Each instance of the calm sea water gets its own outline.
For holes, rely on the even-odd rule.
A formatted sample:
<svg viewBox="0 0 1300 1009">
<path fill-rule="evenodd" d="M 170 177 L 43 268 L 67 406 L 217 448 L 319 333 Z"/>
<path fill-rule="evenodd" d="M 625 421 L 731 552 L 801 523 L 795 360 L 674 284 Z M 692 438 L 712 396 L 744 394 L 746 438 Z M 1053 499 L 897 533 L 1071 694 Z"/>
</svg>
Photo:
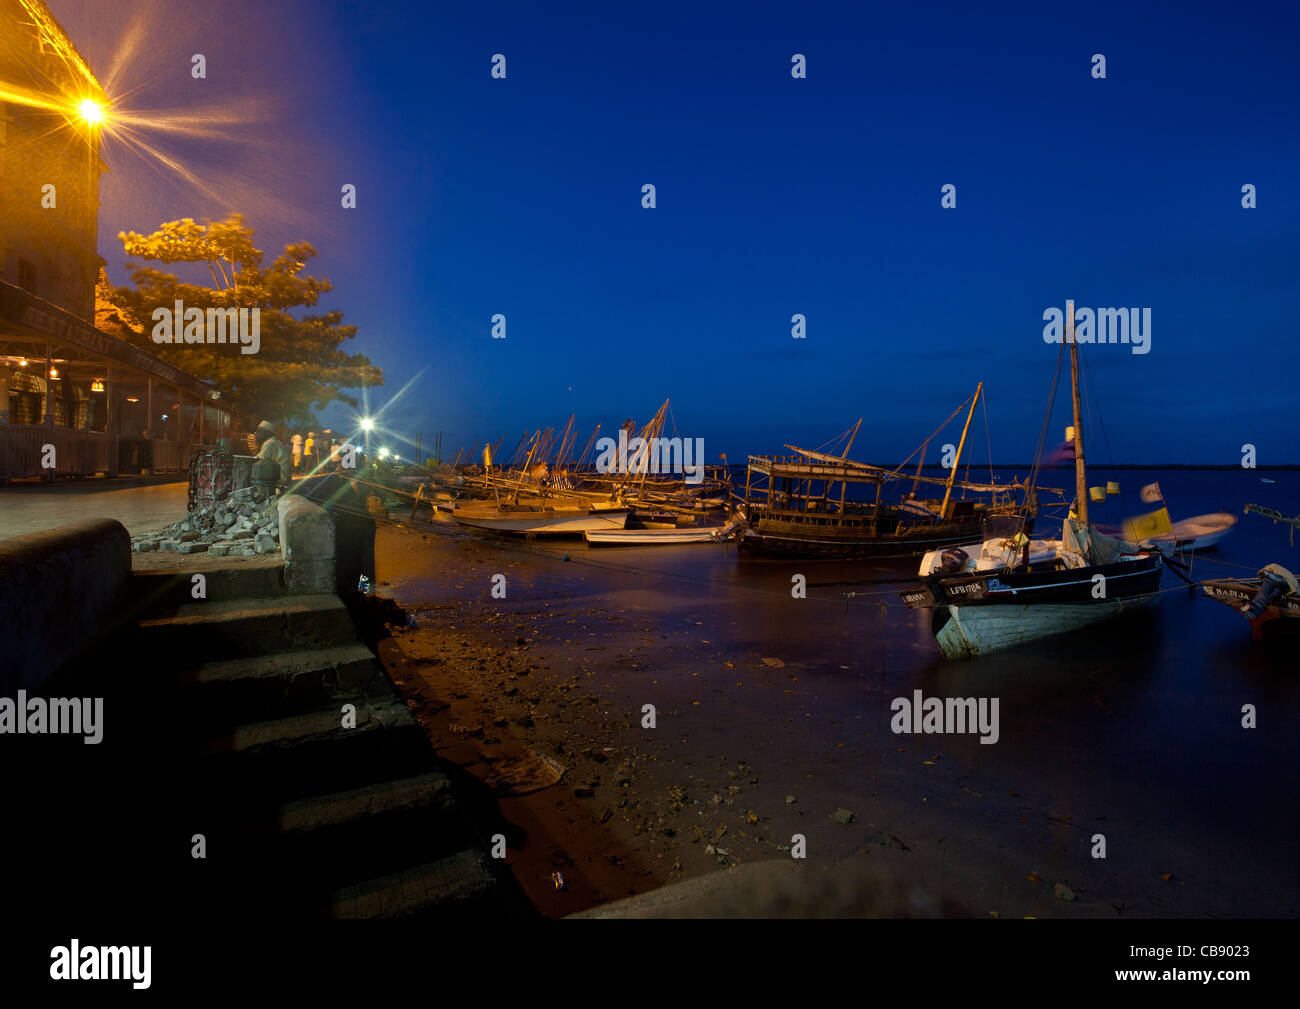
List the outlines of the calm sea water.
<svg viewBox="0 0 1300 1009">
<path fill-rule="evenodd" d="M 897 595 L 898 582 L 915 572 L 915 562 L 772 561 L 743 559 L 733 545 L 605 550 L 571 542 L 528 546 L 541 551 L 534 564 L 536 580 L 568 598 L 637 609 L 669 631 L 689 627 L 735 653 L 775 657 L 798 667 L 801 691 L 821 712 L 880 738 L 889 738 L 890 699 L 921 689 L 925 695 L 999 697 L 1001 741 L 981 746 L 974 737 L 929 737 L 925 745 L 964 767 L 986 788 L 1002 787 L 1112 823 L 1118 841 L 1141 834 L 1148 848 L 1168 849 L 1168 860 L 1211 873 L 1219 865 L 1225 885 L 1250 887 L 1260 914 L 1295 914 L 1300 826 L 1296 769 L 1300 762 L 1300 642 L 1253 642 L 1246 621 L 1227 607 L 1196 594 L 1166 571 L 1163 600 L 1146 615 L 984 658 L 954 663 L 940 657 L 929 628 L 929 613 L 905 609 Z M 1136 494 L 1142 485 L 1158 481 L 1175 519 L 1224 510 L 1238 516 L 1238 525 L 1216 550 L 1195 558 L 1192 577 L 1248 575 L 1273 562 L 1300 573 L 1300 548 L 1290 544 L 1288 528 L 1242 510 L 1247 501 L 1300 514 L 1300 473 L 1244 471 L 1098 471 L 1089 482 L 1120 481 L 1123 493 L 1093 510 L 1094 521 L 1120 523 L 1125 516 L 1151 510 Z M 781 691 L 755 694 L 750 719 L 781 718 Z M 808 599 L 791 599 L 791 577 L 807 576 Z M 1242 728 L 1243 704 L 1256 707 L 1258 728 Z M 1042 482 L 1068 486 L 1073 473 L 1057 470 Z M 1040 519 L 1040 536 L 1060 528 Z"/>
</svg>

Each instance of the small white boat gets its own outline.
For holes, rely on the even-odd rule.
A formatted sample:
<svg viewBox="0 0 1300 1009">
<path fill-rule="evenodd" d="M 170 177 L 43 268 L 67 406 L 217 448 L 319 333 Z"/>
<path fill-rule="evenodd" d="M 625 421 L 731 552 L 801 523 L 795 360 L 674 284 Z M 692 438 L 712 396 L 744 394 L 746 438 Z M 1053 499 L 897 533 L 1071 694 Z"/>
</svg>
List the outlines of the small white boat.
<svg viewBox="0 0 1300 1009">
<path fill-rule="evenodd" d="M 588 530 L 584 534 L 587 542 L 594 545 L 634 546 L 667 545 L 694 543 L 719 542 L 726 538 L 732 527 L 700 528 L 685 527 L 679 528 L 615 529 Z"/>
<path fill-rule="evenodd" d="M 589 531 L 624 529 L 629 515 L 629 508 L 604 508 L 582 505 L 564 505 L 553 507 L 536 507 L 502 504 L 476 503 L 457 507 L 452 512 L 452 516 L 459 524 L 473 528 L 519 535 L 580 535 Z"/>
<path fill-rule="evenodd" d="M 917 573 L 923 578 L 940 574 L 974 573 L 1011 567 L 1024 558 L 1023 543 L 1000 537 L 993 537 L 982 542 L 949 546 L 928 551 L 923 556 Z M 1060 540 L 1039 539 L 1030 541 L 1027 559 L 1030 565 L 1041 565 L 1055 558 L 1062 545 Z"/>
<path fill-rule="evenodd" d="M 1164 552 L 1189 552 L 1214 548 L 1237 524 L 1237 517 L 1229 513 L 1220 512 L 1185 519 L 1174 523 L 1172 534 L 1164 534 L 1152 537 L 1151 542 Z"/>
</svg>

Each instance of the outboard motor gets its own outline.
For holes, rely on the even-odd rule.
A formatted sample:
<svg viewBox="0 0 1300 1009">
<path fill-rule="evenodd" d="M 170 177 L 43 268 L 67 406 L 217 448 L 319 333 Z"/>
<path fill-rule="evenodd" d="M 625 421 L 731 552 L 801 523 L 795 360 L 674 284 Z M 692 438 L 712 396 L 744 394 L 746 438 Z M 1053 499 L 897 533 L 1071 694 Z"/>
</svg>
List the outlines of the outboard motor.
<svg viewBox="0 0 1300 1009">
<path fill-rule="evenodd" d="M 1289 572 L 1277 565 L 1269 565 L 1260 571 L 1261 584 L 1252 600 L 1241 612 L 1250 620 L 1258 619 L 1270 606 L 1289 593 L 1295 590 L 1295 579 Z"/>
<path fill-rule="evenodd" d="M 940 555 L 938 568 L 934 573 L 940 575 L 956 574 L 964 571 L 970 556 L 962 549 L 954 547 L 944 549 Z"/>
</svg>

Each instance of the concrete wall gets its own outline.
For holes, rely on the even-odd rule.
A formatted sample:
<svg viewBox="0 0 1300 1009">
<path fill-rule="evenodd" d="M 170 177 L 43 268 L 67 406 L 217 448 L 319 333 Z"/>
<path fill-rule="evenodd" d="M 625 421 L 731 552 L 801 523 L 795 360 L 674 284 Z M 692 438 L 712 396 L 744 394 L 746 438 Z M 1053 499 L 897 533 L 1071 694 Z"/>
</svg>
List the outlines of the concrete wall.
<svg viewBox="0 0 1300 1009">
<path fill-rule="evenodd" d="M 10 696 L 19 688 L 33 688 L 47 679 L 76 652 L 101 634 L 122 602 L 131 571 L 130 537 L 124 526 L 112 519 L 93 519 L 41 532 L 0 540 L 0 695 Z"/>
</svg>

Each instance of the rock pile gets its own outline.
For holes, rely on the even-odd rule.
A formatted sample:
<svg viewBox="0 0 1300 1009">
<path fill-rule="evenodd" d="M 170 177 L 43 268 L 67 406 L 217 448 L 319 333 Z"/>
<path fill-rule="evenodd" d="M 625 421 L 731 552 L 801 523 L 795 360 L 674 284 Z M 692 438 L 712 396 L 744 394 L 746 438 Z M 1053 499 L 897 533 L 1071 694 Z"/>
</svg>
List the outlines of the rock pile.
<svg viewBox="0 0 1300 1009">
<path fill-rule="evenodd" d="M 217 556 L 248 556 L 274 553 L 279 550 L 279 526 L 276 498 L 260 488 L 249 487 L 237 490 L 224 500 L 196 509 L 185 518 L 161 531 L 134 538 L 133 549 L 140 552 L 167 551 L 182 554 L 207 553 Z"/>
</svg>

